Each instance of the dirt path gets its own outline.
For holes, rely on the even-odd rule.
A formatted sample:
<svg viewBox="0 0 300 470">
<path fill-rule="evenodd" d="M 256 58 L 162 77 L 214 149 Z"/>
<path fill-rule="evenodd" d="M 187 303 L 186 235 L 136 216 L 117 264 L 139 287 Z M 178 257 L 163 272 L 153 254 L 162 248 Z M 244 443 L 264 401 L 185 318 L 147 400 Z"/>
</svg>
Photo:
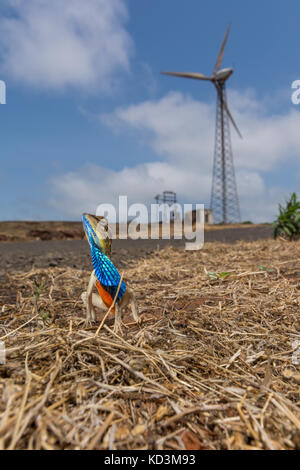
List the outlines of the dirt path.
<svg viewBox="0 0 300 470">
<path fill-rule="evenodd" d="M 66 266 L 77 268 L 88 269 L 91 265 L 88 245 L 85 240 L 53 240 L 51 241 L 37 241 L 0 243 L 0 271 L 28 270 L 34 267 L 40 268 Z M 169 245 L 176 246 L 180 249 L 184 249 L 184 240 L 113 240 L 113 260 L 119 268 L 125 267 L 128 261 L 151 254 L 155 251 Z M 233 243 L 239 240 L 252 241 L 269 238 L 272 236 L 272 228 L 267 226 L 254 226 L 256 227 L 238 228 L 230 228 L 215 230 L 209 230 L 205 231 L 205 242 L 217 242 Z"/>
</svg>

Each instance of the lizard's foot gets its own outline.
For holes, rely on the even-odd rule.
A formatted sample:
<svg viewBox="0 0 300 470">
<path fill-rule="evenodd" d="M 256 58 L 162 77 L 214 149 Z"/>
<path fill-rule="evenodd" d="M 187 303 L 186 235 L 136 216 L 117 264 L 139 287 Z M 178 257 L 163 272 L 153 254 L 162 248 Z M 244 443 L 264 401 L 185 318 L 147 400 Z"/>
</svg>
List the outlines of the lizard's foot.
<svg viewBox="0 0 300 470">
<path fill-rule="evenodd" d="M 122 327 L 121 313 L 121 309 L 117 306 L 116 305 L 115 317 L 114 328 L 114 332 L 117 333 L 121 333 L 122 335 L 122 330 L 121 325 Z"/>
<path fill-rule="evenodd" d="M 113 330 L 115 334 L 116 332 L 118 335 L 118 333 L 122 334 L 123 333 L 121 325 L 121 323 L 119 323 L 115 322 Z"/>
<path fill-rule="evenodd" d="M 88 328 L 90 327 L 94 325 L 93 324 L 92 320 L 86 318 L 84 323 L 84 327 L 87 328 Z"/>
</svg>

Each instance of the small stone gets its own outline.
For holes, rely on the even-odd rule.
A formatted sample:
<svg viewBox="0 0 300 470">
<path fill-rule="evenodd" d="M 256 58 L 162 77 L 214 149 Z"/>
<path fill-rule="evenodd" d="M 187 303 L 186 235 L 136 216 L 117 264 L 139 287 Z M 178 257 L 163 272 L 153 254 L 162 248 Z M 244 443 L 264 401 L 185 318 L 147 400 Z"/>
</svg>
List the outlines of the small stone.
<svg viewBox="0 0 300 470">
<path fill-rule="evenodd" d="M 146 425 L 142 424 L 137 424 L 139 425 L 136 425 L 132 431 L 132 435 L 135 436 L 139 435 L 144 433 L 147 428 L 146 429 Z"/>
<path fill-rule="evenodd" d="M 287 379 L 289 379 L 293 377 L 293 372 L 289 369 L 285 369 L 283 373 L 284 377 Z"/>
</svg>

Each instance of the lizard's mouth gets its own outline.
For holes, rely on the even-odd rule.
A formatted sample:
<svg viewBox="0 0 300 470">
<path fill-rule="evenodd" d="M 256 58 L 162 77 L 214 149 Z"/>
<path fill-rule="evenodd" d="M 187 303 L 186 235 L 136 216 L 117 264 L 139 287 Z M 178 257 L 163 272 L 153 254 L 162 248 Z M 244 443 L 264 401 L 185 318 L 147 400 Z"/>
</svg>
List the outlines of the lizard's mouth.
<svg viewBox="0 0 300 470">
<path fill-rule="evenodd" d="M 92 214 L 84 213 L 83 216 L 83 220 L 89 222 L 90 225 L 95 229 L 96 229 L 98 223 L 102 223 L 100 224 L 102 225 L 108 224 L 107 219 L 101 216 L 97 216 Z"/>
</svg>

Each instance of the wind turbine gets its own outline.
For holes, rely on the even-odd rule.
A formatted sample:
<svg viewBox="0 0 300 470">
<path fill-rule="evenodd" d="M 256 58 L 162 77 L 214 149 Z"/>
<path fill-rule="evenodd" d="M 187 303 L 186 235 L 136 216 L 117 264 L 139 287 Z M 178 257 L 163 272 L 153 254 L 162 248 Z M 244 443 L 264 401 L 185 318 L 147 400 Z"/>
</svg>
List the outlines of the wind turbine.
<svg viewBox="0 0 300 470">
<path fill-rule="evenodd" d="M 199 80 L 212 82 L 216 89 L 217 93 L 217 101 L 216 122 L 215 145 L 211 199 L 211 210 L 212 208 L 215 223 L 236 223 L 240 222 L 240 211 L 235 176 L 232 152 L 229 122 L 229 118 L 239 136 L 243 138 L 236 124 L 228 107 L 226 99 L 226 83 L 233 72 L 233 68 L 226 68 L 220 69 L 222 62 L 230 28 L 230 23 L 226 30 L 224 38 L 219 52 L 214 70 L 212 76 L 206 76 L 200 73 L 162 72 L 162 74 Z"/>
</svg>

